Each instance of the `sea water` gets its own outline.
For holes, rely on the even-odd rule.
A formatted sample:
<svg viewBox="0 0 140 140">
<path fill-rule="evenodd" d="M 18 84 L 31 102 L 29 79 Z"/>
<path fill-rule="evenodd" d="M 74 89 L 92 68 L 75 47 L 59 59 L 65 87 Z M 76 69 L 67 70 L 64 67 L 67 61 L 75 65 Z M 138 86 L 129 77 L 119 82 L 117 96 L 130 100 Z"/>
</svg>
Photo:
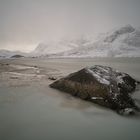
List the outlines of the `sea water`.
<svg viewBox="0 0 140 140">
<path fill-rule="evenodd" d="M 111 110 L 73 97 L 65 93 L 49 88 L 48 83 L 41 85 L 34 83 L 29 86 L 9 87 L 0 86 L 0 140 L 139 140 L 140 138 L 140 115 L 125 117 L 127 116 L 120 116 L 115 112 Z M 22 64 L 35 65 L 46 68 L 51 68 L 59 70 L 64 75 L 78 70 L 86 66 L 99 65 L 105 65 L 110 66 L 119 70 L 123 72 L 127 72 L 133 77 L 140 80 L 140 58 L 93 58 L 89 59 L 27 59 L 7 60 L 7 62 L 14 63 Z M 133 98 L 137 100 L 138 103 L 140 103 L 140 91 L 136 91 Z"/>
</svg>

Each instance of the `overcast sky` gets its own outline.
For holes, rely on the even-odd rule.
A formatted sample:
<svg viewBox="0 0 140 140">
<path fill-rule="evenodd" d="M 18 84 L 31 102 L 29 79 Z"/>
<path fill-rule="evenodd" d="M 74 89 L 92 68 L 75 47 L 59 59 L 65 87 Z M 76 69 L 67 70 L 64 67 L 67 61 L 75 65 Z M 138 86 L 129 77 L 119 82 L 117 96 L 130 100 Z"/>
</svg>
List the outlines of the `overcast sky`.
<svg viewBox="0 0 140 140">
<path fill-rule="evenodd" d="M 111 29 L 116 27 L 123 26 L 126 24 L 130 24 L 135 27 L 140 27 L 140 0 L 0 0 L 0 49 L 18 50 L 25 51 L 29 51 L 35 48 L 39 42 L 46 42 L 52 40 L 58 40 L 64 38 L 68 38 L 77 37 L 81 35 L 95 35 L 99 33 L 106 32 Z"/>
</svg>

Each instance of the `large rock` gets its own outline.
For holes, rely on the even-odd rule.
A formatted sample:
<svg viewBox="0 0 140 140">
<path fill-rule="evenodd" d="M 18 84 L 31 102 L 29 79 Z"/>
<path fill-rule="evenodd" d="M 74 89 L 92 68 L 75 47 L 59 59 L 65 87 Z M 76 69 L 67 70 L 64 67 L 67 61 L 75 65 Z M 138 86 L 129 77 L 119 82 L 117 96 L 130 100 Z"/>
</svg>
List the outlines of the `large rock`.
<svg viewBox="0 0 140 140">
<path fill-rule="evenodd" d="M 91 67 L 87 67 L 77 72 L 71 74 L 66 77 L 60 79 L 51 84 L 50 87 L 58 89 L 62 91 L 70 93 L 71 95 L 79 97 L 83 99 L 91 101 L 100 105 L 105 106 L 117 111 L 118 113 L 123 114 L 130 114 L 134 113 L 134 110 L 138 110 L 138 108 L 135 103 L 133 99 L 131 97 L 131 93 L 135 91 L 136 87 L 139 82 L 134 79 L 127 74 L 126 73 L 122 73 L 111 68 L 111 67 L 95 65 L 96 66 Z"/>
</svg>

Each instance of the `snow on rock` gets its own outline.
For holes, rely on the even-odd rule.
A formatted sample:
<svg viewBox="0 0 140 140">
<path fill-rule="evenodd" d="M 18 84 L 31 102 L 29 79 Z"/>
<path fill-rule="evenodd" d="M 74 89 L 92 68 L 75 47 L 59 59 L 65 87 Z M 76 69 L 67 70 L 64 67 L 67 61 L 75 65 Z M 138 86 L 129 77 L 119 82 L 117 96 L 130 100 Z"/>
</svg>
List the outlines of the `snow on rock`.
<svg viewBox="0 0 140 140">
<path fill-rule="evenodd" d="M 96 100 L 100 99 L 101 100 L 105 99 L 101 97 L 93 97 L 90 99 Z"/>
<path fill-rule="evenodd" d="M 127 108 L 120 110 L 118 113 L 122 115 L 131 115 L 135 114 L 135 110 L 131 108 Z"/>
<path fill-rule="evenodd" d="M 137 82 L 127 74 L 125 73 L 119 72 L 119 71 L 107 66 L 104 66 L 96 65 L 92 67 L 89 67 L 85 68 L 87 72 L 91 74 L 91 75 L 97 79 L 97 81 L 110 87 L 110 92 L 111 94 L 114 89 L 115 91 L 116 92 L 113 94 L 117 94 L 120 92 L 120 88 L 121 86 L 121 90 L 127 91 L 126 90 L 129 92 L 133 91 L 133 90 L 136 86 Z M 117 86 L 117 88 L 113 89 L 113 88 Z M 113 95 L 115 96 L 117 95 Z"/>
<path fill-rule="evenodd" d="M 108 85 L 110 84 L 109 77 L 110 79 L 109 75 L 110 71 L 109 67 L 107 67 L 103 66 L 105 67 L 97 65 L 94 67 L 92 67 L 86 68 L 87 72 L 88 72 L 94 76 L 94 78 L 95 76 L 97 80 L 101 83 Z"/>
</svg>

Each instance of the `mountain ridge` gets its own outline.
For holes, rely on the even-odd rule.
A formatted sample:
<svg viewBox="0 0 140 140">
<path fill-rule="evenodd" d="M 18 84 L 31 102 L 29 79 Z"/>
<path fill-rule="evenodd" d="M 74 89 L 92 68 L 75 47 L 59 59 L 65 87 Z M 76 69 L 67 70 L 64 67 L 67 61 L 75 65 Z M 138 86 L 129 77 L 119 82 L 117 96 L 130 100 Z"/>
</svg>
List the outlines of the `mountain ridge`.
<svg viewBox="0 0 140 140">
<path fill-rule="evenodd" d="M 53 58 L 57 57 L 64 58 L 66 57 L 71 58 L 76 57 L 74 58 L 85 57 L 83 58 L 90 57 L 140 57 L 140 30 L 139 30 L 128 24 L 124 26 L 105 33 L 101 36 L 95 40 L 87 38 L 83 36 L 78 38 L 79 39 L 67 40 L 62 40 L 58 42 L 40 43 L 37 46 L 32 52 L 28 53 L 24 53 L 17 51 L 11 52 L 7 50 L 0 50 L 0 57 L 4 56 L 9 57 L 16 54 L 28 56 L 33 57 L 53 57 Z"/>
</svg>

